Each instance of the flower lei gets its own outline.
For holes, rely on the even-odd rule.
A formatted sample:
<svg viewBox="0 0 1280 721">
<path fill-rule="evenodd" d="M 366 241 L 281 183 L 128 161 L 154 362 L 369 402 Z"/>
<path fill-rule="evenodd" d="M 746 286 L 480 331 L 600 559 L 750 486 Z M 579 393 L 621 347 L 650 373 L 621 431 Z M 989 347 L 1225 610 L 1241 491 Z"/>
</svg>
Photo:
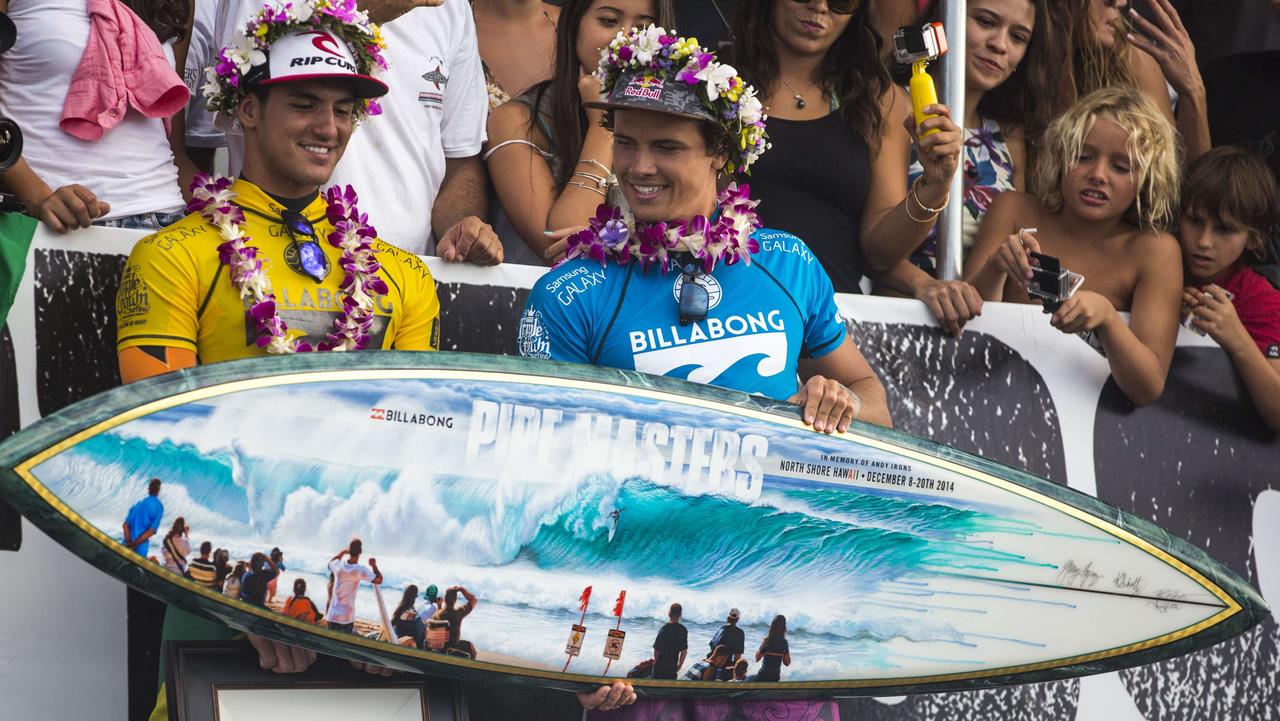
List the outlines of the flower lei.
<svg viewBox="0 0 1280 721">
<path fill-rule="evenodd" d="M 706 105 L 736 139 L 735 150 L 727 165 L 728 172 L 745 171 L 769 148 L 765 126 L 766 115 L 753 87 L 747 84 L 732 66 L 718 62 L 712 52 L 700 46 L 695 38 L 680 38 L 672 31 L 651 25 L 644 29 L 634 28 L 619 33 L 601 53 L 601 59 L 596 73 L 606 94 L 612 90 L 620 74 L 627 70 L 647 70 L 658 76 L 692 85 L 705 84 Z"/>
<path fill-rule="evenodd" d="M 242 78 L 254 67 L 267 62 L 266 52 L 278 38 L 301 29 L 324 28 L 345 42 L 351 50 L 360 73 L 376 77 L 389 67 L 384 52 L 386 47 L 379 26 L 370 22 L 367 13 L 357 8 L 356 0 L 296 0 L 281 6 L 265 5 L 232 40 L 232 44 L 220 50 L 217 64 L 206 69 L 206 82 L 201 89 L 210 112 L 231 114 L 247 91 L 240 87 Z M 357 101 L 358 115 L 377 115 L 382 112 L 376 98 Z"/>
<path fill-rule="evenodd" d="M 730 183 L 718 196 L 718 214 L 713 222 L 703 215 L 669 225 L 665 222 L 651 223 L 637 223 L 633 229 L 622 218 L 622 211 L 615 206 L 601 204 L 585 229 L 568 237 L 565 260 L 589 258 L 604 264 L 611 260 L 623 266 L 635 259 L 645 271 L 655 263 L 663 274 L 668 270 L 670 253 L 688 251 L 701 263 L 706 274 L 712 272 L 719 261 L 731 266 L 740 260 L 749 266 L 752 254 L 759 252 L 759 243 L 750 235 L 762 226 L 754 209 L 759 201 L 749 198 L 749 186 Z"/>
<path fill-rule="evenodd" d="M 232 203 L 234 196 L 231 178 L 198 174 L 191 185 L 192 199 L 187 205 L 188 212 L 198 212 L 211 224 L 218 228 L 223 241 L 217 248 L 221 263 L 227 266 L 230 278 L 241 299 L 251 299 L 252 303 L 246 312 L 258 330 L 257 346 L 274 355 L 313 351 L 311 344 L 301 338 L 289 338 L 287 326 L 277 312 L 272 285 L 250 237 L 243 232 L 245 217 L 242 209 Z M 339 264 L 346 274 L 341 284 L 343 309 L 333 323 L 333 329 L 318 346 L 319 351 L 342 351 L 361 350 L 368 344 L 376 298 L 388 293 L 388 286 L 377 274 L 380 269 L 372 244 L 377 231 L 367 223 L 367 215 L 358 212 L 355 189 L 348 185 L 344 190 L 335 185 L 324 192 L 328 204 L 326 215 L 335 228 L 326 238 L 330 244 L 343 250 Z"/>
</svg>

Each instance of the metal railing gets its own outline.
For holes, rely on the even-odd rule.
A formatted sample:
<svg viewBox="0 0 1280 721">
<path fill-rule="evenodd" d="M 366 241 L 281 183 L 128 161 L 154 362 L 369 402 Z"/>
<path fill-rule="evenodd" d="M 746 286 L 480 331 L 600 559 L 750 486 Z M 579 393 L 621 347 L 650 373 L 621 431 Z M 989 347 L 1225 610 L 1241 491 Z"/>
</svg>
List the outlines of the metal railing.
<svg viewBox="0 0 1280 721">
<path fill-rule="evenodd" d="M 942 20 L 947 36 L 949 50 L 943 57 L 943 87 L 942 102 L 951 109 L 953 118 L 959 127 L 964 128 L 965 120 L 965 32 L 967 21 L 967 0 L 943 0 L 942 5 Z M 957 280 L 961 277 L 962 255 L 962 209 L 964 173 L 962 151 L 959 166 L 950 184 L 950 201 L 937 223 L 938 239 L 936 265 L 937 277 L 942 280 Z"/>
</svg>

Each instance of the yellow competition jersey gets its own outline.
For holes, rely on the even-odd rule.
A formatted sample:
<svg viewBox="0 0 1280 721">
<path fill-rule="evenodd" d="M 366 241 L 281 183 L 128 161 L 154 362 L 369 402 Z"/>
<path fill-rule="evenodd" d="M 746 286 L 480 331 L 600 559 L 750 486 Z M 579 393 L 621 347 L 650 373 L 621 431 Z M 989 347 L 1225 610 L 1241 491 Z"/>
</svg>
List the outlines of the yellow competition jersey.
<svg viewBox="0 0 1280 721">
<path fill-rule="evenodd" d="M 219 231 L 196 212 L 179 222 L 140 240 L 130 253 L 117 298 L 118 349 L 139 346 L 166 346 L 194 350 L 201 364 L 266 354 L 255 344 L 259 333 L 246 313 L 247 301 L 242 301 L 218 255 L 217 247 L 222 241 Z M 235 203 L 245 211 L 244 230 L 265 266 L 276 297 L 277 311 L 288 327 L 292 338 L 304 334 L 314 347 L 330 332 L 341 309 L 339 285 L 345 275 L 338 262 L 343 252 L 326 241 L 332 225 L 325 217 L 327 202 L 319 196 L 302 213 L 312 222 L 328 263 L 328 272 L 321 283 L 297 270 L 297 248 L 279 218 L 284 209 L 256 185 L 240 179 L 235 184 Z M 432 276 L 421 259 L 378 240 L 374 245 L 389 292 L 378 299 L 367 348 L 410 350 L 436 350 L 439 344 L 439 304 Z"/>
</svg>

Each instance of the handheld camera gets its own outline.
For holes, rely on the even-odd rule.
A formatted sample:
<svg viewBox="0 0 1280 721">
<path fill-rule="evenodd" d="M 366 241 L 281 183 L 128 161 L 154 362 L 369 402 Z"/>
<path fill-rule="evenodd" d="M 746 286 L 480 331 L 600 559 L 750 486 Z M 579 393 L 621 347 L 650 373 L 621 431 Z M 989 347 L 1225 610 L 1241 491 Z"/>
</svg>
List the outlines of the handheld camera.
<svg viewBox="0 0 1280 721">
<path fill-rule="evenodd" d="M 892 37 L 894 58 L 897 63 L 912 66 L 912 73 L 909 83 L 909 91 L 913 106 L 915 123 L 918 127 L 927 119 L 934 116 L 925 114 L 922 109 L 938 102 L 937 90 L 932 78 L 926 71 L 928 62 L 944 55 L 948 49 L 944 27 L 939 21 L 919 27 L 902 27 Z M 922 137 L 938 132 L 937 128 L 921 133 Z"/>
<path fill-rule="evenodd" d="M 1031 251 L 1030 257 L 1033 276 L 1028 283 L 1027 290 L 1029 296 L 1040 301 L 1046 312 L 1053 313 L 1082 286 L 1084 280 L 1083 276 L 1063 268 L 1058 258 Z"/>
<path fill-rule="evenodd" d="M 15 164 L 21 156 L 23 141 L 21 130 L 15 122 L 0 114 L 0 173 L 5 172 Z M 0 56 L 12 47 L 16 39 L 16 27 L 6 14 L 0 11 Z"/>
</svg>

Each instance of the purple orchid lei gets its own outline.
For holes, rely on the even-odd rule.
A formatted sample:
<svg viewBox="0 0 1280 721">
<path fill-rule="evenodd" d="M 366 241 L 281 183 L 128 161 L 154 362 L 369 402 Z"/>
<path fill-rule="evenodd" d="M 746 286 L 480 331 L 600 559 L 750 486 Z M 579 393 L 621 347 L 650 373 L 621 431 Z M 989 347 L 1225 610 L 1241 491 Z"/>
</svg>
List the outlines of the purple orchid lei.
<svg viewBox="0 0 1280 721">
<path fill-rule="evenodd" d="M 243 230 L 244 212 L 232 202 L 235 196 L 232 178 L 198 174 L 191 185 L 192 199 L 187 205 L 188 212 L 198 212 L 212 225 L 218 228 L 223 241 L 217 248 L 220 262 L 227 266 L 230 278 L 241 299 L 253 301 L 246 312 L 259 332 L 256 345 L 273 354 L 319 351 L 344 351 L 361 350 L 367 346 L 377 298 L 389 292 L 386 284 L 377 274 L 381 268 L 372 245 L 377 233 L 356 206 L 358 198 L 352 186 L 328 188 L 324 195 L 328 204 L 326 215 L 335 228 L 326 238 L 331 245 L 344 250 L 338 265 L 346 272 L 341 284 L 343 309 L 333 323 L 333 329 L 315 349 L 303 338 L 289 338 L 288 327 L 278 313 L 272 286 L 256 247 L 249 244 L 251 239 Z"/>
<path fill-rule="evenodd" d="M 623 266 L 635 259 L 644 271 L 654 264 L 664 273 L 668 270 L 670 254 L 687 250 L 701 263 L 705 272 L 711 273 L 719 261 L 731 266 L 739 261 L 750 264 L 752 254 L 759 252 L 759 244 L 751 235 L 762 226 L 754 209 L 759 201 L 750 199 L 748 186 L 731 183 L 717 197 L 719 211 L 714 221 L 702 216 L 675 223 L 638 223 L 633 229 L 624 222 L 619 208 L 606 204 L 599 205 L 587 228 L 568 237 L 565 260 L 587 257 L 604 265 L 611 261 Z"/>
</svg>

